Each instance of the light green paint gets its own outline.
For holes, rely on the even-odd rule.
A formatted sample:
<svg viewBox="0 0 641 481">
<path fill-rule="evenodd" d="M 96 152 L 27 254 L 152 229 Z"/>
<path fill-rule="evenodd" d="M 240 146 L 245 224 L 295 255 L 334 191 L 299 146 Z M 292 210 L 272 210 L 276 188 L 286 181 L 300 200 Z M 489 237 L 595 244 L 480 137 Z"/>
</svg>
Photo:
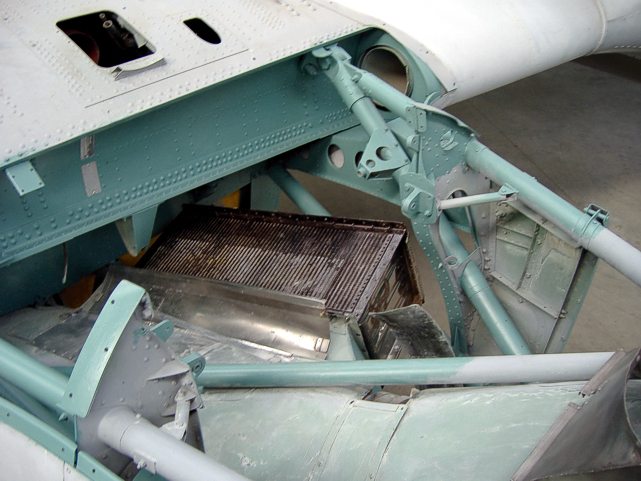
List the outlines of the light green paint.
<svg viewBox="0 0 641 481">
<path fill-rule="evenodd" d="M 106 367 L 123 332 L 130 319 L 146 294 L 142 288 L 127 281 L 121 281 L 107 301 L 82 348 L 75 365 L 64 394 L 59 406 L 68 413 L 85 417 L 89 411 Z"/>
</svg>

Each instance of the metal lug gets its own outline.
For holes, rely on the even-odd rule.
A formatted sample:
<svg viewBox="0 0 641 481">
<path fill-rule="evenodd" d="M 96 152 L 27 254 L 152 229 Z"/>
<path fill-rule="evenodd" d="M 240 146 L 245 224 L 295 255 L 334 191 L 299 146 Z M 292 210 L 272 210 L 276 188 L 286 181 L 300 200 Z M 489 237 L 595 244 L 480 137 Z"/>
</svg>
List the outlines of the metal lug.
<svg viewBox="0 0 641 481">
<path fill-rule="evenodd" d="M 424 224 L 429 224 L 435 222 L 437 217 L 436 213 L 435 204 L 434 184 L 431 180 L 420 174 L 408 173 L 400 176 L 399 183 L 401 186 L 401 209 L 404 215 L 415 221 L 419 221 Z"/>
<path fill-rule="evenodd" d="M 8 167 L 5 171 L 8 178 L 19 195 L 23 196 L 29 193 L 44 187 L 44 183 L 32 164 L 28 159 L 27 161 Z"/>
<path fill-rule="evenodd" d="M 186 364 L 190 367 L 193 376 L 196 377 L 204 370 L 206 363 L 205 357 L 196 352 L 189 355 L 182 359 L 182 362 Z"/>
</svg>

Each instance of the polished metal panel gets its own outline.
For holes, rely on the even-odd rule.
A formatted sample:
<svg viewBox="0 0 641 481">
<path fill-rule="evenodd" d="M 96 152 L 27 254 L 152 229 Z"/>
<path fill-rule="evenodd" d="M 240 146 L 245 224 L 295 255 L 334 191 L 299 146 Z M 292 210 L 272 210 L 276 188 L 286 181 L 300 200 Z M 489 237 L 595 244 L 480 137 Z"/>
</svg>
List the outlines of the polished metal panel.
<svg viewBox="0 0 641 481">
<path fill-rule="evenodd" d="M 197 352 L 203 355 L 208 363 L 288 362 L 303 358 L 325 359 L 330 339 L 328 318 L 322 316 L 325 310 L 324 302 L 257 288 L 120 266 L 112 265 L 103 283 L 90 299 L 79 309 L 56 307 L 20 310 L 0 317 L 0 335 L 47 365 L 65 367 L 71 366 L 76 359 L 106 300 L 121 280 L 129 280 L 145 288 L 149 293 L 155 308 L 155 315 L 150 325 L 169 319 L 176 327 L 167 344 L 182 358 Z"/>
<path fill-rule="evenodd" d="M 270 348 L 261 356 L 265 360 L 277 360 L 288 353 L 307 358 L 325 359 L 326 353 L 321 348 L 329 343 L 329 320 L 323 316 L 325 305 L 321 301 L 264 289 L 141 269 L 113 266 L 106 291 L 110 290 L 121 279 L 126 279 L 143 287 L 149 294 L 158 311 L 157 318 L 182 319 L 178 327 L 186 328 L 189 333 L 182 333 L 183 349 L 174 348 L 181 357 L 196 351 L 207 357 L 209 350 L 193 349 L 188 352 L 184 350 L 184 344 L 198 340 L 201 347 L 211 346 L 216 340 L 214 333 L 258 345 L 252 346 L 254 350 L 263 346 Z M 237 362 L 231 356 L 227 361 L 218 358 L 217 362 Z M 203 333 L 206 338 L 198 339 Z M 170 344 L 175 336 L 171 335 Z"/>
</svg>

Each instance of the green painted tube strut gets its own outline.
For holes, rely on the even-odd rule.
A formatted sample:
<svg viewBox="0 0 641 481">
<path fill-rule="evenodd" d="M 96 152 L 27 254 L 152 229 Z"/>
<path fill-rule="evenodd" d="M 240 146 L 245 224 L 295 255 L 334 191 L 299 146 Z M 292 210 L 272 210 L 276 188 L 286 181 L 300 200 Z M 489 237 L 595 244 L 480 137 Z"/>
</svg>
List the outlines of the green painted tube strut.
<svg viewBox="0 0 641 481">
<path fill-rule="evenodd" d="M 54 411 L 47 408 L 41 403 L 21 390 L 4 380 L 0 380 L 0 396 L 38 418 L 53 428 L 61 432 L 64 432 L 59 420 L 59 416 Z"/>
<path fill-rule="evenodd" d="M 467 147 L 466 154 L 466 162 L 472 168 L 482 173 L 495 182 L 501 184 L 507 183 L 514 187 L 519 193 L 519 199 L 540 213 L 545 215 L 551 221 L 568 233 L 574 232 L 577 238 L 588 231 L 604 229 L 597 221 L 594 225 L 590 225 L 591 217 L 577 209 L 572 205 L 555 194 L 540 184 L 531 176 L 520 170 L 493 152 L 478 141 L 471 141 Z"/>
<path fill-rule="evenodd" d="M 612 352 L 598 353 L 532 355 L 512 357 L 498 356 L 384 360 L 243 364 L 227 364 L 207 365 L 197 379 L 197 383 L 203 387 L 218 388 L 302 387 L 353 386 L 364 385 L 416 385 L 522 383 L 526 382 L 563 382 L 588 380 L 598 372 L 611 356 Z"/>
<path fill-rule="evenodd" d="M 386 131 L 388 127 L 386 123 L 378 111 L 371 99 L 367 97 L 362 97 L 362 98 L 353 103 L 350 107 L 352 111 L 358 118 L 361 123 L 361 125 L 366 131 L 370 135 L 377 131 Z"/>
<path fill-rule="evenodd" d="M 483 274 L 476 263 L 469 261 L 462 274 L 460 280 L 461 286 L 474 306 L 501 350 L 505 354 L 523 355 L 532 353 L 500 302 L 495 296 Z M 447 254 L 456 257 L 460 262 L 466 259 L 469 254 L 457 235 L 446 216 L 442 215 L 439 222 L 441 238 Z"/>
<path fill-rule="evenodd" d="M 0 376 L 47 406 L 53 408 L 62 400 L 68 383 L 68 378 L 61 373 L 35 359 L 3 339 L 0 339 Z"/>
<path fill-rule="evenodd" d="M 275 165 L 266 172 L 270 177 L 280 188 L 305 214 L 321 216 L 331 216 L 331 214 L 288 172 L 280 166 Z"/>
<path fill-rule="evenodd" d="M 519 199 L 529 207 L 563 230 L 580 244 L 616 269 L 641 287 L 641 252 L 606 228 L 592 216 L 579 210 L 537 182 L 534 178 L 515 167 L 477 141 L 471 141 L 467 148 L 465 162 L 473 169 L 482 173 L 494 182 L 502 185 L 507 183 L 518 191 Z"/>
</svg>

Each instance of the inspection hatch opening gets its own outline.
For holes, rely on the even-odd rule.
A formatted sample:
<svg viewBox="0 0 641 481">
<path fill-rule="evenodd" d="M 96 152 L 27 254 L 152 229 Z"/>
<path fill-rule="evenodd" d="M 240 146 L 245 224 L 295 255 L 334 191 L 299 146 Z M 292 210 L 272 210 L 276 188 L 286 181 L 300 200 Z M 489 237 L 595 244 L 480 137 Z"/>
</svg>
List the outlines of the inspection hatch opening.
<svg viewBox="0 0 641 481">
<path fill-rule="evenodd" d="M 198 37 L 207 42 L 211 44 L 221 44 L 221 39 L 217 32 L 201 19 L 199 18 L 192 18 L 190 19 L 184 20 L 184 24 L 194 32 Z"/>
<path fill-rule="evenodd" d="M 153 46 L 123 18 L 111 11 L 101 11 L 60 21 L 56 24 L 93 62 L 102 67 L 111 67 L 153 54 L 155 50 Z"/>
</svg>

